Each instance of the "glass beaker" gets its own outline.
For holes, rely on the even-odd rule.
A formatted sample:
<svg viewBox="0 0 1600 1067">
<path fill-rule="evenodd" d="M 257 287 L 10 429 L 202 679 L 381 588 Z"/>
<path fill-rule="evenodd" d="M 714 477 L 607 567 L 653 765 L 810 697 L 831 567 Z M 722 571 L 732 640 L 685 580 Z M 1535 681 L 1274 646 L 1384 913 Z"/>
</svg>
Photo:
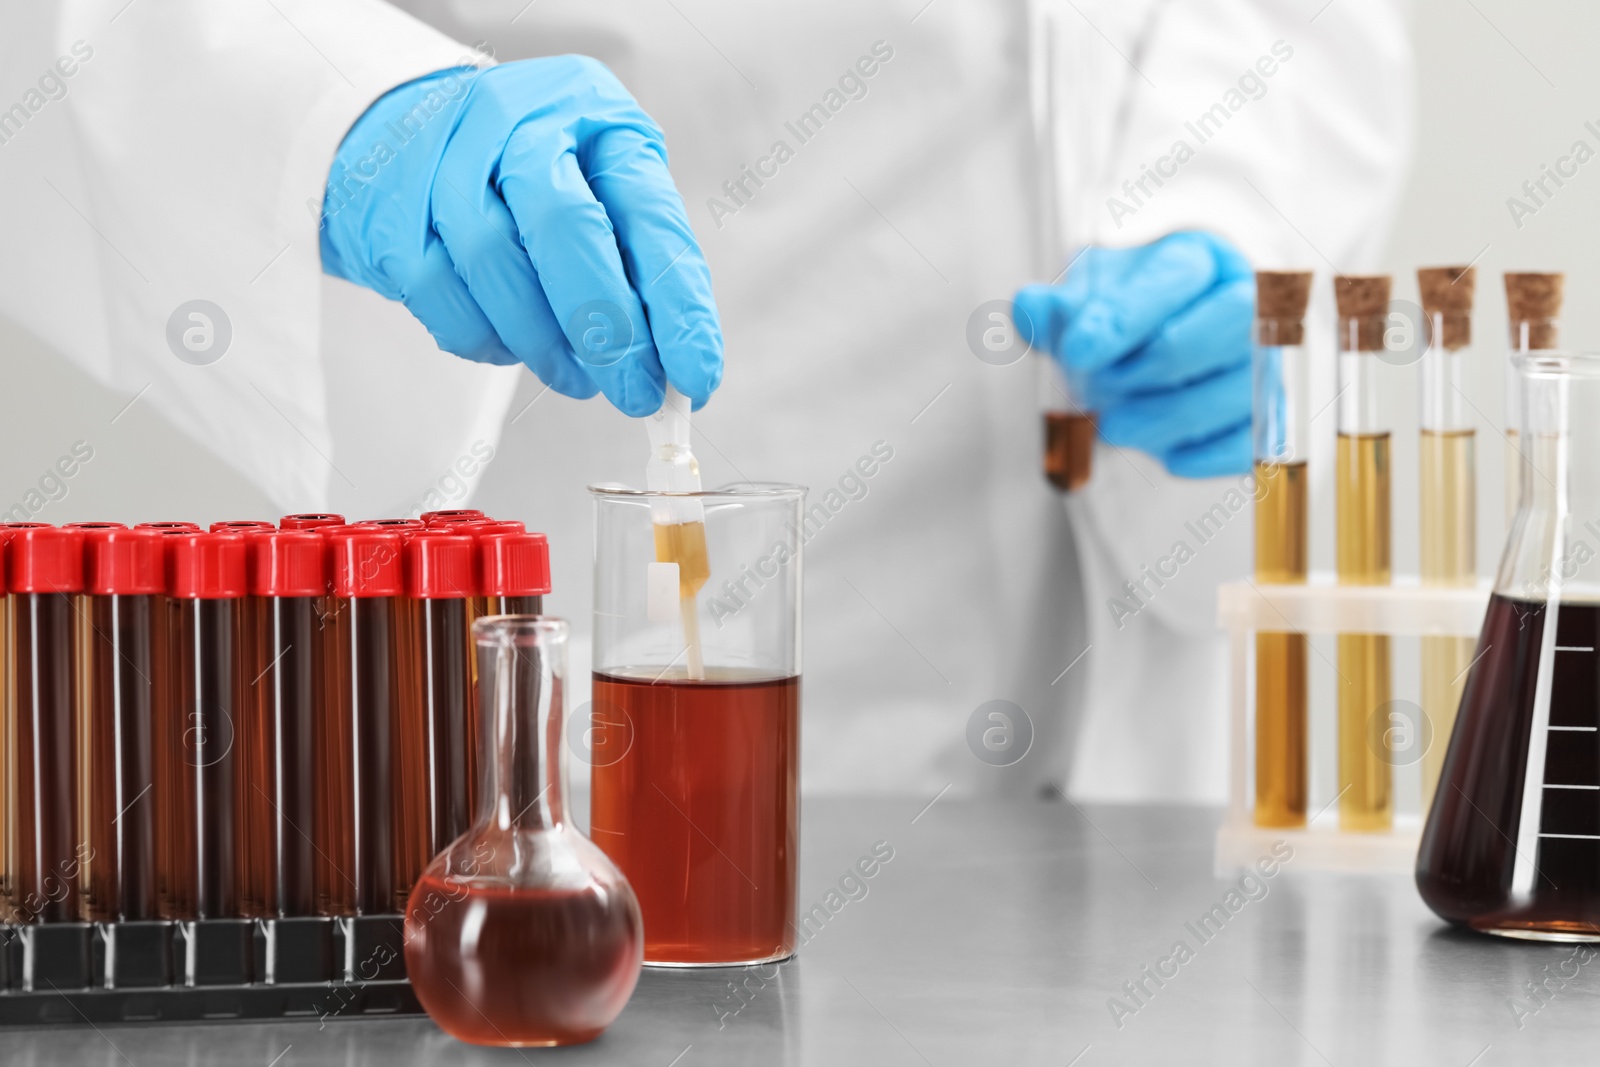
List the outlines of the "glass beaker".
<svg viewBox="0 0 1600 1067">
<path fill-rule="evenodd" d="M 1519 500 L 1419 850 L 1415 880 L 1425 902 L 1444 919 L 1484 932 L 1542 940 L 1600 940 L 1600 657 L 1600 369 L 1600 355 L 1539 351 L 1517 356 L 1521 377 L 1521 471 Z"/>
<path fill-rule="evenodd" d="M 592 724 L 587 749 L 592 765 L 591 834 L 635 886 L 644 915 L 646 964 L 673 966 L 718 966 L 777 960 L 793 954 L 798 833 L 798 774 L 802 545 L 831 515 L 825 502 L 803 515 L 804 487 L 747 484 L 685 495 L 591 486 L 596 515 Z M 677 563 L 658 562 L 655 520 L 675 509 L 660 507 L 669 497 L 693 496 L 703 510 L 709 578 L 682 603 Z M 702 655 L 691 659 L 688 644 L 697 629 Z"/>
<path fill-rule="evenodd" d="M 480 682 L 480 800 L 475 823 L 430 863 L 410 895 L 405 922 L 407 972 L 420 1002 L 437 1024 L 457 1039 L 477 1044 L 507 1046 L 567 1045 L 592 1040 L 621 1013 L 638 979 L 643 939 L 639 905 L 626 879 L 605 855 L 568 822 L 562 742 L 567 664 L 568 623 L 548 617 L 514 615 L 482 617 L 473 624 Z"/>
</svg>

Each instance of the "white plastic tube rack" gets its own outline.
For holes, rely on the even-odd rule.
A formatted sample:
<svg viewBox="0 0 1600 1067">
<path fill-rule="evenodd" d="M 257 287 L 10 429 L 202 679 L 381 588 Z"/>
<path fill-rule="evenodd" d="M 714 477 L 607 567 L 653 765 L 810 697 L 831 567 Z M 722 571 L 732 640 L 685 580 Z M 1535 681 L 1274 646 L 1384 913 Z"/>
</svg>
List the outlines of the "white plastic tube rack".
<svg viewBox="0 0 1600 1067">
<path fill-rule="evenodd" d="M 1314 575 L 1306 585 L 1266 585 L 1247 580 L 1224 584 L 1218 591 L 1218 622 L 1228 633 L 1230 652 L 1230 801 L 1226 819 L 1217 832 L 1214 865 L 1218 877 L 1230 877 L 1251 867 L 1281 840 L 1294 847 L 1294 859 L 1284 870 L 1329 870 L 1359 873 L 1401 873 L 1413 870 L 1420 828 L 1417 816 L 1398 817 L 1389 833 L 1340 832 L 1336 804 L 1312 800 L 1308 827 L 1301 829 L 1259 827 L 1254 824 L 1254 636 L 1257 631 L 1298 632 L 1305 634 L 1369 633 L 1396 636 L 1478 636 L 1490 590 L 1487 582 L 1475 588 L 1430 587 L 1404 581 L 1388 586 L 1340 586 L 1327 575 Z M 1433 744 L 1446 744 L 1449 738 L 1435 737 Z"/>
</svg>

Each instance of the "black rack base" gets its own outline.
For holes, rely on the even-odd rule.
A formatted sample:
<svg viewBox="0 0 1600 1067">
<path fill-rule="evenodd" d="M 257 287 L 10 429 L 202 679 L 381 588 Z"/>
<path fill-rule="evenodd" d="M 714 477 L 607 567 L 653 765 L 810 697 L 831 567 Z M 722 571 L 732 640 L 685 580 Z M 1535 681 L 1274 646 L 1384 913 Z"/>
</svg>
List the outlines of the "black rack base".
<svg viewBox="0 0 1600 1067">
<path fill-rule="evenodd" d="M 403 922 L 398 915 L 337 918 L 71 923 L 0 926 L 0 1026 L 286 1018 L 332 1019 L 375 1015 L 416 1014 L 422 1010 L 404 973 Z"/>
</svg>

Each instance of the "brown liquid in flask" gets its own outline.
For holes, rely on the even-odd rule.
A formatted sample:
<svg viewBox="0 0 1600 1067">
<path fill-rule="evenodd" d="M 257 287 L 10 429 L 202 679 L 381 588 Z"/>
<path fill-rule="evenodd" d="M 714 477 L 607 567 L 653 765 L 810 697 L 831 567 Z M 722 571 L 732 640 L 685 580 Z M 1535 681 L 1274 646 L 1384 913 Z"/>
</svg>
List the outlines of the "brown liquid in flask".
<svg viewBox="0 0 1600 1067">
<path fill-rule="evenodd" d="M 1425 902 L 1442 917 L 1479 930 L 1552 940 L 1600 940 L 1600 721 L 1600 603 L 1560 602 L 1553 644 L 1546 642 L 1547 603 L 1519 600 L 1496 594 L 1490 601 L 1477 654 L 1479 658 L 1468 681 L 1419 854 L 1416 881 Z M 1555 657 L 1549 674 L 1548 723 L 1539 722 L 1538 697 L 1541 652 Z"/>
<path fill-rule="evenodd" d="M 1591 547 L 1600 508 L 1600 355 L 1533 351 L 1519 357 L 1524 463 L 1520 497 L 1418 852 L 1415 881 L 1424 900 L 1440 917 L 1472 929 L 1506 936 L 1555 941 L 1600 941 L 1600 564 Z"/>
</svg>

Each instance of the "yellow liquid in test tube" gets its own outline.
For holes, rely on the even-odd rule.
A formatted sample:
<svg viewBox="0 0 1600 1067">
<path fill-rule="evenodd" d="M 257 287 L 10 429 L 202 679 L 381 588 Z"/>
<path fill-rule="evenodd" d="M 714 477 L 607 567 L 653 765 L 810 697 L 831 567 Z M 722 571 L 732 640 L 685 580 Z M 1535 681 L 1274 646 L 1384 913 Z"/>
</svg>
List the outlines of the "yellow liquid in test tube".
<svg viewBox="0 0 1600 1067">
<path fill-rule="evenodd" d="M 1392 766 L 1374 740 L 1384 738 L 1389 724 L 1373 721 L 1392 698 L 1390 638 L 1373 634 L 1341 634 L 1338 638 L 1338 671 L 1339 805 L 1341 830 L 1386 831 L 1393 827 Z M 1340 584 L 1384 585 L 1391 581 L 1390 434 L 1384 433 L 1338 435 L 1336 453 L 1337 569 Z"/>
<path fill-rule="evenodd" d="M 1424 584 L 1471 587 L 1476 582 L 1475 496 L 1474 473 L 1475 436 L 1473 430 L 1445 431 L 1423 430 L 1420 436 L 1420 574 Z M 1432 728 L 1431 744 L 1424 756 L 1422 811 L 1429 812 L 1476 643 L 1475 639 L 1466 637 L 1423 637 L 1421 642 L 1422 670 L 1422 706 Z"/>
<path fill-rule="evenodd" d="M 1306 824 L 1307 782 L 1307 640 L 1301 633 L 1259 632 L 1256 636 L 1256 797 L 1254 815 L 1257 826 L 1300 827 Z M 1306 580 L 1307 467 L 1304 462 L 1278 464 L 1258 461 L 1255 467 L 1259 497 L 1255 512 L 1256 578 L 1272 584 L 1303 584 Z"/>
</svg>

